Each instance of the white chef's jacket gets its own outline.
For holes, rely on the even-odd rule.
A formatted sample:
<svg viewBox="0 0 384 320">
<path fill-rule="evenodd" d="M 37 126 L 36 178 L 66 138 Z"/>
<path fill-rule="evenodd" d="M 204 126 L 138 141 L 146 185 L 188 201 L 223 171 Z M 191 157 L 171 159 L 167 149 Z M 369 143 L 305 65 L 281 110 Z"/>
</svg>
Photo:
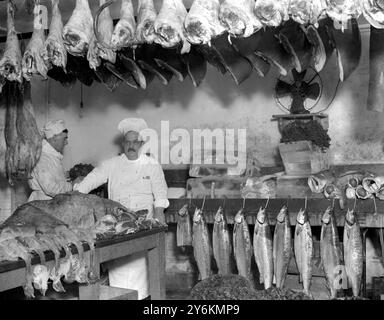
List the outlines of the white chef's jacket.
<svg viewBox="0 0 384 320">
<path fill-rule="evenodd" d="M 58 194 L 68 192 L 72 190 L 72 184 L 66 180 L 64 168 L 62 163 L 63 155 L 57 151 L 44 139 L 42 142 L 42 152 L 39 160 L 31 173 L 31 177 L 28 182 L 32 192 L 28 200 L 28 201 L 39 200 L 48 200 Z"/>
<path fill-rule="evenodd" d="M 167 186 L 161 166 L 156 159 L 144 154 L 140 156 L 137 160 L 130 160 L 123 154 L 104 162 L 85 177 L 82 182 L 74 185 L 74 190 L 84 193 L 88 193 L 103 184 L 108 182 L 108 194 L 110 199 L 118 202 L 130 209 L 135 211 L 142 210 L 148 210 L 149 215 L 153 215 L 153 207 L 161 207 L 166 208 L 170 205 L 167 196 Z M 148 280 L 147 253 L 138 253 L 131 256 L 113 261 L 109 267 L 109 280 L 111 286 L 133 289 L 138 291 L 139 299 L 143 299 L 149 295 Z"/>
</svg>

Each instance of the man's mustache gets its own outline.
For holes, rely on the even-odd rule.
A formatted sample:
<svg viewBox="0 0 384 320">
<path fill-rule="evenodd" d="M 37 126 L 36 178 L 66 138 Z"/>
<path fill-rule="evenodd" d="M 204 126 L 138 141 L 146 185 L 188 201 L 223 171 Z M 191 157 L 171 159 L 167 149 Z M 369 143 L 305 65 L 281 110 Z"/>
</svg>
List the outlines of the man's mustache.
<svg viewBox="0 0 384 320">
<path fill-rule="evenodd" d="M 129 147 L 128 152 L 131 151 L 135 152 L 137 150 L 130 148 Z"/>
</svg>

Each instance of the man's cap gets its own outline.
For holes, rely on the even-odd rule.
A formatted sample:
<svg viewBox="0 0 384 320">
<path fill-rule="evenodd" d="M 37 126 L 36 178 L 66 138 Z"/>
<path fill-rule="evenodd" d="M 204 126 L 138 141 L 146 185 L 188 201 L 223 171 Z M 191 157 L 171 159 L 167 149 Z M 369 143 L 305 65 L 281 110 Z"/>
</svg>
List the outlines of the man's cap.
<svg viewBox="0 0 384 320">
<path fill-rule="evenodd" d="M 141 131 L 146 129 L 149 127 L 148 126 L 145 120 L 141 118 L 127 118 L 123 120 L 118 124 L 118 130 L 124 135 L 130 131 L 138 132 L 140 134 Z"/>
<path fill-rule="evenodd" d="M 46 123 L 43 128 L 42 131 L 44 138 L 48 139 L 54 136 L 63 132 L 68 132 L 67 128 L 66 128 L 64 120 L 53 120 Z"/>
</svg>

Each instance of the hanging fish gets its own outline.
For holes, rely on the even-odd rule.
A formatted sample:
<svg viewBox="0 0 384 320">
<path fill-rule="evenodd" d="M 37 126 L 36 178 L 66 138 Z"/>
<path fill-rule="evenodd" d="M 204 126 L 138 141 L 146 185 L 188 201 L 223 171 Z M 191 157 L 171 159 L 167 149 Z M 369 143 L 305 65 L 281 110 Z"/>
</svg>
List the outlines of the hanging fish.
<svg viewBox="0 0 384 320">
<path fill-rule="evenodd" d="M 263 33 L 262 40 L 256 49 L 255 54 L 263 58 L 269 62 L 277 67 L 281 75 L 286 76 L 291 69 L 295 67 L 294 60 L 290 53 L 287 52 L 281 44 L 279 38 L 278 33 L 272 28 L 266 28 L 265 31 L 258 31 Z"/>
<path fill-rule="evenodd" d="M 310 25 L 305 28 L 303 26 L 303 29 L 306 35 L 308 40 L 311 44 L 313 49 L 312 56 L 312 60 L 311 65 L 313 65 L 316 71 L 319 72 L 324 68 L 327 58 L 325 47 L 321 38 L 317 30 L 313 25 Z"/>
<path fill-rule="evenodd" d="M 370 30 L 369 59 L 369 84 L 368 89 L 367 110 L 382 112 L 384 109 L 384 29 L 377 29 L 371 25 Z"/>
<path fill-rule="evenodd" d="M 222 275 L 227 275 L 233 273 L 233 253 L 231 241 L 227 223 L 225 215 L 222 207 L 220 207 L 217 212 L 215 216 L 213 231 L 213 252 L 217 267 L 218 267 L 218 273 Z"/>
<path fill-rule="evenodd" d="M 176 234 L 177 246 L 179 247 L 192 246 L 192 224 L 188 209 L 188 204 L 186 204 L 178 211 L 177 220 L 177 230 Z"/>
<path fill-rule="evenodd" d="M 326 276 L 327 281 L 327 285 L 330 292 L 330 299 L 336 298 L 337 294 L 339 290 L 338 285 L 338 276 L 343 268 L 344 264 L 341 246 L 340 242 L 335 218 L 333 208 L 328 207 L 322 217 L 322 224 L 320 240 L 320 252 L 323 269 Z"/>
<path fill-rule="evenodd" d="M 363 268 L 363 261 L 364 257 L 363 252 L 363 245 L 360 227 L 359 223 L 353 210 L 348 210 L 345 218 L 344 233 L 343 238 L 344 254 L 345 268 L 349 285 L 352 287 L 353 295 L 358 298 L 359 294 L 362 280 Z"/>
<path fill-rule="evenodd" d="M 312 274 L 312 261 L 314 252 L 312 234 L 311 228 L 306 210 L 300 210 L 297 216 L 294 239 L 294 250 L 296 262 L 300 275 L 300 280 L 303 284 L 303 292 L 312 298 L 312 294 L 310 290 Z"/>
<path fill-rule="evenodd" d="M 284 205 L 281 209 L 277 216 L 274 234 L 273 243 L 273 252 L 274 274 L 275 282 L 277 288 L 282 288 L 284 285 L 292 250 L 292 241 L 291 228 L 289 219 L 288 208 Z"/>
<path fill-rule="evenodd" d="M 240 209 L 236 215 L 234 219 L 233 242 L 234 251 L 234 255 L 239 275 L 240 275 L 250 280 L 251 283 L 253 283 L 253 277 L 251 269 L 253 253 L 251 238 L 248 225 L 244 215 L 244 210 Z"/>
<path fill-rule="evenodd" d="M 156 19 L 157 15 L 154 5 L 153 0 L 138 0 L 137 16 L 136 39 L 139 43 L 152 43 L 156 37 L 154 30 L 154 23 Z"/>
<path fill-rule="evenodd" d="M 361 54 L 361 38 L 360 31 L 357 20 L 355 18 L 348 20 L 346 30 L 336 30 L 335 28 L 331 29 L 337 53 L 337 58 L 339 70 L 339 75 L 340 81 L 346 81 L 359 65 Z"/>
<path fill-rule="evenodd" d="M 255 258 L 257 266 L 259 271 L 260 277 L 260 283 L 264 284 L 264 288 L 267 289 L 272 286 L 273 278 L 273 270 L 274 272 L 273 262 L 272 232 L 271 231 L 267 215 L 264 208 L 260 208 L 257 214 L 254 231 L 253 245 Z"/>
<path fill-rule="evenodd" d="M 193 219 L 193 247 L 194 255 L 198 268 L 201 280 L 208 278 L 212 275 L 212 271 L 211 267 L 213 254 L 212 251 L 212 245 L 207 225 L 203 216 L 202 209 L 196 208 Z"/>
</svg>

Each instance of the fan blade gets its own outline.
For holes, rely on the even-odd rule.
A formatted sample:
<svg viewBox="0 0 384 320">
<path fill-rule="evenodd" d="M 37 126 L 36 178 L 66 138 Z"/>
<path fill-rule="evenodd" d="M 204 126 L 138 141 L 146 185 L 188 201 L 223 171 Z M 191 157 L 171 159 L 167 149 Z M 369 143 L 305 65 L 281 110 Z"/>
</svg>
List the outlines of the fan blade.
<svg viewBox="0 0 384 320">
<path fill-rule="evenodd" d="M 301 72 L 302 73 L 297 72 L 297 70 L 296 69 L 292 69 L 292 74 L 295 82 L 298 81 L 302 81 L 304 78 L 306 74 L 306 69 Z"/>
<path fill-rule="evenodd" d="M 320 94 L 320 87 L 319 83 L 312 83 L 314 84 L 307 85 L 307 83 L 305 87 L 304 86 L 304 90 L 306 98 L 313 99 L 311 100 L 316 100 Z"/>
<path fill-rule="evenodd" d="M 281 80 L 278 80 L 278 81 L 275 88 L 276 96 L 279 98 L 281 98 L 291 94 L 292 90 L 292 85 L 289 84 Z"/>
</svg>

